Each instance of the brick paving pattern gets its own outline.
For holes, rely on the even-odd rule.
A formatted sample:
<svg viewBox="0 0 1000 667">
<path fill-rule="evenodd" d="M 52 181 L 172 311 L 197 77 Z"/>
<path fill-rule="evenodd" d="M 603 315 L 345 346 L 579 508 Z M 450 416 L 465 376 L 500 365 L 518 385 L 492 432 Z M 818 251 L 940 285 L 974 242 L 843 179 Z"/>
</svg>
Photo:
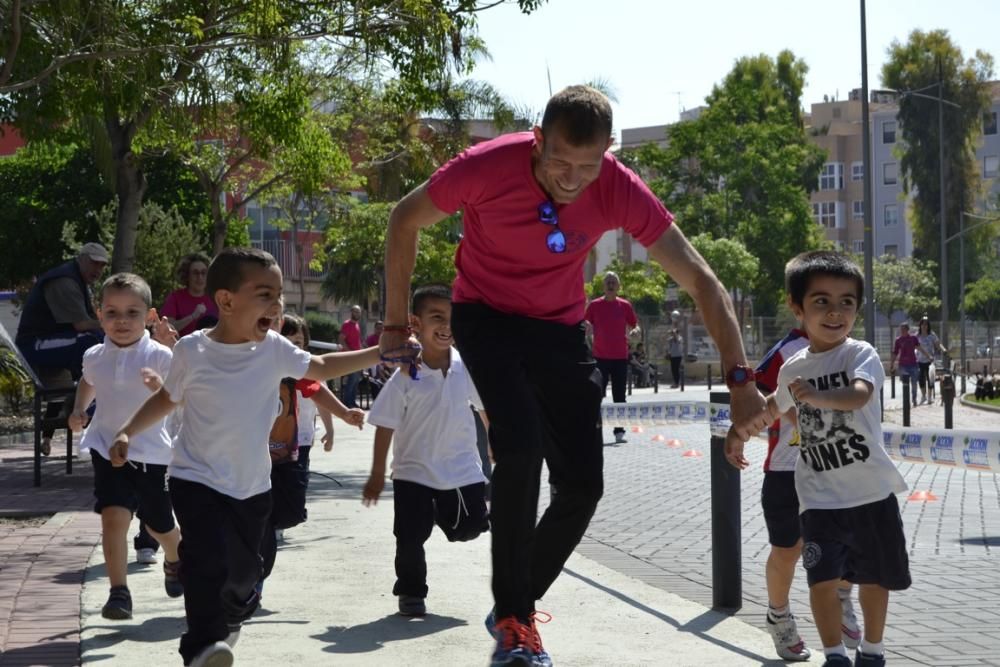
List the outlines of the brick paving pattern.
<svg viewBox="0 0 1000 667">
<path fill-rule="evenodd" d="M 0 448 L 0 516 L 52 515 L 48 521 L 34 525 L 13 522 L 0 525 L 0 667 L 24 667 L 38 665 L 49 667 L 67 667 L 80 665 L 80 591 L 87 562 L 100 537 L 100 518 L 92 512 L 92 479 L 89 461 L 76 459 L 72 476 L 65 475 L 65 459 L 55 456 L 43 462 L 42 487 L 32 487 L 32 450 L 30 444 Z M 53 444 L 53 453 L 66 450 L 58 437 Z"/>
<path fill-rule="evenodd" d="M 892 597 L 886 639 L 888 656 L 893 665 L 933 665 L 938 667 L 1000 664 L 1000 498 L 996 474 L 905 462 L 899 466 L 911 490 L 932 490 L 938 501 L 912 502 L 900 497 L 905 531 L 909 540 L 913 588 Z M 707 425 L 649 427 L 640 434 L 629 433 L 629 444 L 605 447 L 606 492 L 579 552 L 615 569 L 704 605 L 711 606 L 710 458 Z M 742 476 L 743 607 L 736 616 L 760 627 L 767 605 L 764 568 L 769 549 L 759 497 L 766 444 L 756 439 L 746 450 L 752 465 Z M 791 597 L 804 639 L 816 650 L 821 646 L 810 614 L 804 573 L 798 571 Z M 1000 416 L 956 405 L 955 425 L 1000 430 Z M 921 406 L 913 411 L 912 425 L 928 427 L 944 424 L 941 406 Z M 681 395 L 672 391 L 655 396 L 637 396 L 635 400 L 707 400 L 707 392 L 695 390 Z M 657 433 L 681 439 L 685 447 L 674 450 L 650 439 Z M 901 420 L 899 405 L 888 401 L 886 421 Z M 681 452 L 692 447 L 703 452 L 703 458 L 682 458 Z"/>
</svg>

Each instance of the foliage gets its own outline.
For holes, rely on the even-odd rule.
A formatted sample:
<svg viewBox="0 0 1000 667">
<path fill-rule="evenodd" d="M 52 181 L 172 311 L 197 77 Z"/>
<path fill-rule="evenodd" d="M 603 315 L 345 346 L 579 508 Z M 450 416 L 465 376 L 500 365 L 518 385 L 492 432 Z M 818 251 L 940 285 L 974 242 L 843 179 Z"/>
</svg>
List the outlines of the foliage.
<svg viewBox="0 0 1000 667">
<path fill-rule="evenodd" d="M 964 300 L 965 310 L 974 317 L 990 322 L 1000 319 L 1000 278 L 995 274 L 984 276 L 978 280 L 966 286 Z"/>
<path fill-rule="evenodd" d="M 14 352 L 4 346 L 0 345 L 0 397 L 5 405 L 15 414 L 21 412 L 33 395 L 33 387 L 30 379 Z"/>
<path fill-rule="evenodd" d="M 807 141 L 801 113 L 801 97 L 808 66 L 786 49 L 773 59 L 765 55 L 740 58 L 720 85 L 716 85 L 706 100 L 707 108 L 697 120 L 677 123 L 668 129 L 668 148 L 662 149 L 652 144 L 640 148 L 626 159 L 649 177 L 650 187 L 678 217 L 689 237 L 707 233 L 711 238 L 738 240 L 759 261 L 761 269 L 752 289 L 758 314 L 772 314 L 782 295 L 784 262 L 795 254 L 820 246 L 821 233 L 811 214 L 808 193 L 817 187 L 819 172 L 825 159 L 824 152 Z"/>
<path fill-rule="evenodd" d="M 605 270 L 617 273 L 621 282 L 620 296 L 630 301 L 637 313 L 646 316 L 655 317 L 662 314 L 668 277 L 664 270 L 657 263 L 636 261 L 626 263 L 616 256 Z M 592 298 L 598 298 L 604 294 L 603 280 L 604 272 L 594 275 L 588 290 Z"/>
<path fill-rule="evenodd" d="M 329 315 L 315 311 L 305 311 L 304 316 L 309 327 L 311 340 L 326 342 L 335 343 L 339 340 L 340 326 L 336 320 Z"/>
<path fill-rule="evenodd" d="M 154 202 L 146 202 L 140 210 L 135 260 L 132 271 L 145 279 L 151 288 L 153 306 L 159 308 L 164 302 L 168 293 L 179 287 L 176 280 L 176 267 L 182 257 L 190 253 L 204 250 L 201 233 L 193 224 L 184 220 L 175 207 L 167 211 Z M 101 231 L 101 240 L 107 243 L 115 231 L 115 202 L 112 202 L 94 216 Z"/>
<path fill-rule="evenodd" d="M 900 258 L 890 255 L 884 255 L 876 258 L 873 264 L 873 280 L 872 291 L 875 305 L 879 312 L 887 318 L 891 341 L 893 336 L 894 316 L 901 312 L 911 319 L 916 319 L 941 307 L 937 281 L 935 275 L 936 266 L 933 262 L 923 261 L 912 257 Z"/>
<path fill-rule="evenodd" d="M 979 50 L 973 58 L 967 58 L 944 30 L 926 32 L 914 30 L 905 44 L 895 40 L 888 50 L 888 58 L 881 71 L 884 86 L 901 91 L 919 91 L 921 95 L 937 97 L 939 80 L 943 83 L 940 92 L 943 99 L 959 106 L 943 106 L 944 151 L 945 157 L 946 235 L 950 236 L 958 231 L 960 210 L 972 210 L 980 189 L 979 168 L 974 154 L 982 129 L 983 115 L 990 107 L 989 82 L 994 75 L 993 57 Z M 914 195 L 911 224 L 913 229 L 915 256 L 940 262 L 940 177 L 938 104 L 934 100 L 912 95 L 901 95 L 898 117 L 902 141 L 897 146 L 904 189 Z M 973 278 L 983 274 L 982 259 L 988 254 L 995 231 L 986 226 L 966 235 L 966 273 Z M 949 302 L 956 310 L 961 293 L 958 277 L 958 243 L 952 243 L 948 249 L 949 285 L 953 294 L 949 294 Z"/>
<path fill-rule="evenodd" d="M 152 0 L 140 3 L 61 1 L 17 4 L 18 12 L 3 11 L 13 27 L 0 33 L 0 52 L 5 53 L 0 80 L 0 119 L 13 123 L 29 137 L 43 136 L 54 126 L 74 125 L 81 128 L 92 143 L 98 163 L 118 200 L 113 269 L 126 270 L 132 268 L 139 211 L 147 189 L 147 159 L 199 135 L 184 134 L 192 112 L 209 114 L 232 103 L 267 120 L 254 126 L 260 133 L 281 132 L 285 123 L 293 128 L 300 97 L 292 94 L 284 105 L 280 92 L 297 79 L 298 64 L 309 59 L 323 72 L 343 60 L 362 63 L 368 72 L 395 72 L 403 97 L 421 102 L 412 108 L 424 108 L 435 99 L 428 91 L 450 71 L 467 74 L 482 45 L 476 34 L 476 14 L 496 4 L 470 0 L 345 0 L 280 3 L 275 0 L 226 0 L 206 3 L 189 0 Z M 540 6 L 540 0 L 518 0 L 521 10 L 528 13 Z M 275 85 L 255 96 L 261 72 Z M 317 39 L 324 44 L 310 48 Z"/>
<path fill-rule="evenodd" d="M 322 287 L 324 296 L 358 304 L 369 310 L 373 302 L 384 303 L 384 258 L 387 224 L 393 205 L 386 203 L 361 204 L 352 202 L 342 208 L 325 231 L 325 239 L 314 260 L 314 268 L 325 267 L 327 272 Z M 440 283 L 451 284 L 455 277 L 454 256 L 459 237 L 459 227 L 456 219 L 452 218 L 424 230 L 420 234 L 416 264 L 413 275 L 413 284 Z"/>
<path fill-rule="evenodd" d="M 94 215 L 112 202 L 112 194 L 94 161 L 91 151 L 62 136 L 62 145 L 49 142 L 32 142 L 11 157 L 0 162 L 0 199 L 6 203 L 0 210 L 0 284 L 16 288 L 28 285 L 34 277 L 69 258 L 74 248 L 100 237 L 99 225 Z M 197 225 L 198 247 L 203 247 L 208 231 L 207 207 L 196 182 L 171 156 L 159 156 L 150 162 L 150 184 L 148 200 L 166 209 L 176 207 L 180 217 Z"/>
</svg>

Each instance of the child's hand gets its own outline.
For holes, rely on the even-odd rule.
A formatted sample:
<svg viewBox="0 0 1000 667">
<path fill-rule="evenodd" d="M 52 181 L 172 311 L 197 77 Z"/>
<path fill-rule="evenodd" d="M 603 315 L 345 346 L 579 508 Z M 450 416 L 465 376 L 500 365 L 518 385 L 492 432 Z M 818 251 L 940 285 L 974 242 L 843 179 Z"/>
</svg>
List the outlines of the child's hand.
<svg viewBox="0 0 1000 667">
<path fill-rule="evenodd" d="M 156 341 L 172 349 L 178 338 L 178 332 L 169 321 L 167 317 L 159 317 L 155 308 L 150 310 L 148 323 L 152 325 L 152 338 Z"/>
<path fill-rule="evenodd" d="M 727 461 L 736 468 L 741 470 L 745 469 L 749 466 L 749 462 L 744 455 L 744 443 L 740 438 L 732 426 L 727 433 L 725 441 L 724 454 Z"/>
<path fill-rule="evenodd" d="M 363 427 L 365 420 L 365 412 L 359 408 L 351 408 L 340 418 L 347 423 L 360 429 Z M 332 435 L 331 437 L 331 448 L 332 446 Z"/>
<path fill-rule="evenodd" d="M 89 417 L 85 411 L 78 411 L 74 410 L 68 417 L 68 425 L 73 432 L 77 433 L 81 432 L 88 423 Z"/>
<path fill-rule="evenodd" d="M 115 437 L 109 451 L 110 460 L 113 467 L 122 467 L 127 462 L 128 458 L 129 437 L 124 432 L 119 432 Z"/>
<path fill-rule="evenodd" d="M 800 377 L 796 377 L 789 385 L 789 389 L 796 401 L 811 404 L 815 398 L 817 392 L 814 386 Z"/>
<path fill-rule="evenodd" d="M 363 505 L 369 507 L 376 504 L 384 487 L 385 482 L 384 473 L 372 473 L 365 485 L 363 491 Z"/>
<path fill-rule="evenodd" d="M 141 376 L 144 384 L 150 391 L 154 393 L 160 389 L 163 385 L 162 379 L 156 371 L 148 367 L 144 367 L 140 371 Z"/>
<path fill-rule="evenodd" d="M 324 450 L 328 452 L 332 450 L 333 446 L 333 439 L 334 435 L 333 431 L 328 431 L 322 436 L 321 440 Z"/>
</svg>

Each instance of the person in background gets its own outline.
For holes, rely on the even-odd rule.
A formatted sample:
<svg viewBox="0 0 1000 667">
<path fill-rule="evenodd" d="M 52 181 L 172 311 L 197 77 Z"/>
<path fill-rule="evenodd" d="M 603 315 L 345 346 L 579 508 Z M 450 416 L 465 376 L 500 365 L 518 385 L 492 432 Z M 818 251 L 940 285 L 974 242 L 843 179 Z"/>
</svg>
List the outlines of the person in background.
<svg viewBox="0 0 1000 667">
<path fill-rule="evenodd" d="M 166 316 L 182 337 L 198 329 L 203 318 L 211 318 L 212 322 L 203 322 L 204 325 L 211 326 L 218 317 L 218 308 L 206 291 L 208 269 L 211 259 L 202 252 L 187 254 L 178 264 L 176 276 L 178 281 L 184 286 L 168 294 L 160 314 Z"/>
</svg>

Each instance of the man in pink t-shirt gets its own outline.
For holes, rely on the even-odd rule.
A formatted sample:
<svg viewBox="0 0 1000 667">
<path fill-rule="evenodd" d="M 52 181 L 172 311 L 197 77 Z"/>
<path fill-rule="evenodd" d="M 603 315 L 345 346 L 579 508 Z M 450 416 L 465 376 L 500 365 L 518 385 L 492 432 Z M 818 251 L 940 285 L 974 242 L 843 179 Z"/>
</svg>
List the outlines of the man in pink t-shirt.
<svg viewBox="0 0 1000 667">
<path fill-rule="evenodd" d="M 917 386 L 919 378 L 919 366 L 915 351 L 919 348 L 927 357 L 932 358 L 921 345 L 917 336 L 910 334 L 909 323 L 903 322 L 899 329 L 900 335 L 895 339 L 890 364 L 890 372 L 894 371 L 897 361 L 899 366 L 900 376 L 909 378 L 909 386 L 911 394 L 911 405 L 916 405 Z"/>
<path fill-rule="evenodd" d="M 584 318 L 591 328 L 593 337 L 593 356 L 602 375 L 603 390 L 606 394 L 609 378 L 612 385 L 612 396 L 615 403 L 626 403 L 626 386 L 629 352 L 628 336 L 639 332 L 638 321 L 633 308 L 630 302 L 618 296 L 621 285 L 620 279 L 614 272 L 608 271 L 604 278 L 604 296 L 592 300 L 587 306 Z M 625 442 L 625 429 L 617 426 L 614 430 L 615 441 L 620 444 Z"/>
<path fill-rule="evenodd" d="M 340 336 L 341 343 L 346 350 L 361 350 L 361 334 L 360 321 L 362 313 L 360 306 L 353 305 L 350 312 L 350 319 L 344 322 L 341 327 Z M 362 376 L 361 371 L 343 376 L 341 401 L 350 409 L 357 408 L 357 388 Z"/>
<path fill-rule="evenodd" d="M 744 441 L 767 426 L 764 399 L 752 382 L 731 300 L 715 275 L 673 222 L 673 217 L 640 179 L 610 153 L 612 121 L 610 104 L 603 94 L 587 86 L 570 86 L 549 99 L 540 127 L 480 143 L 454 158 L 399 202 L 389 218 L 385 261 L 388 312 L 379 348 L 398 365 L 416 363 L 415 352 L 408 347 L 407 307 L 420 230 L 463 210 L 463 237 L 456 252 L 451 334 L 483 401 L 495 463 L 491 484 L 491 513 L 494 610 L 487 620 L 496 642 L 491 664 L 551 665 L 534 622 L 535 602 L 548 590 L 585 531 L 603 492 L 602 379 L 585 339 L 583 271 L 590 250 L 607 230 L 625 229 L 694 298 L 732 376 L 732 413 L 737 432 Z M 536 524 L 539 482 L 543 461 L 548 467 L 552 501 Z"/>
</svg>

